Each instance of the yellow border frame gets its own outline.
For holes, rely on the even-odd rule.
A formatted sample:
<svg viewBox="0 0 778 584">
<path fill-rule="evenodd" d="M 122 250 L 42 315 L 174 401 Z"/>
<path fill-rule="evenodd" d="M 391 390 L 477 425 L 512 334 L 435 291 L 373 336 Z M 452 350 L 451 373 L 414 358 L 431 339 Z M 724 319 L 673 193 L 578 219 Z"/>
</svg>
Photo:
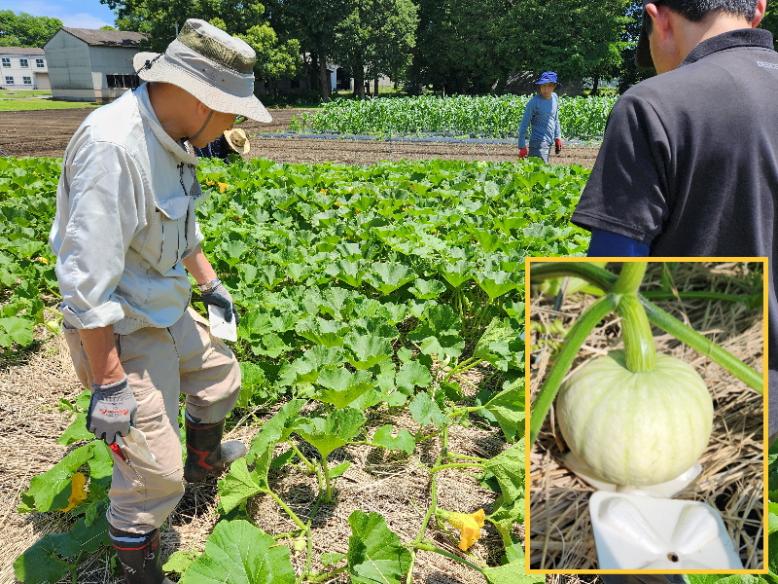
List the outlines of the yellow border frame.
<svg viewBox="0 0 778 584">
<path fill-rule="evenodd" d="M 588 569 L 561 569 L 547 570 L 530 568 L 530 540 L 531 528 L 530 505 L 531 494 L 530 465 L 531 446 L 525 447 L 525 555 L 524 566 L 526 575 L 571 574 L 717 574 L 727 575 L 750 574 L 756 575 L 769 573 L 768 562 L 769 555 L 768 542 L 768 451 L 768 314 L 769 277 L 767 257 L 571 257 L 526 257 L 525 263 L 525 438 L 529 441 L 531 412 L 531 403 L 530 367 L 526 364 L 531 351 L 531 321 L 530 317 L 531 285 L 531 263 L 570 262 L 588 263 L 594 261 L 623 262 L 661 262 L 695 263 L 754 262 L 763 264 L 763 356 L 762 360 L 763 378 L 763 529 L 763 560 L 766 568 L 759 570 L 648 570 L 630 569 L 610 570 Z"/>
</svg>

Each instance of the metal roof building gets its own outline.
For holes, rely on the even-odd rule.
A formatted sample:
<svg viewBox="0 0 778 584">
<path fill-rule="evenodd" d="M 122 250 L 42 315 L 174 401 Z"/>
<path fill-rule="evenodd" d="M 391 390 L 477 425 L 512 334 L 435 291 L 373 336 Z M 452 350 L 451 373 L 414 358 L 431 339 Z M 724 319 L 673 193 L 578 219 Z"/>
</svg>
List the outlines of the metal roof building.
<svg viewBox="0 0 778 584">
<path fill-rule="evenodd" d="M 132 66 L 132 58 L 140 49 L 146 38 L 142 33 L 123 31 L 86 29 L 63 27 L 46 43 L 44 49 L 47 62 L 53 98 L 61 100 L 97 102 L 105 103 L 113 100 L 129 88 L 137 87 L 139 81 Z"/>
</svg>

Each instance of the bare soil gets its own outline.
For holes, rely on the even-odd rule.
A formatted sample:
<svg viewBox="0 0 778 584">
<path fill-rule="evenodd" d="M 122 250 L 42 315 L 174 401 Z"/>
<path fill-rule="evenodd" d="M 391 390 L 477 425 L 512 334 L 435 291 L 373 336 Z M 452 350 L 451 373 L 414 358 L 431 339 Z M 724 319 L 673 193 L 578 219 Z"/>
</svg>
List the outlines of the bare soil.
<svg viewBox="0 0 778 584">
<path fill-rule="evenodd" d="M 493 144 L 470 144 L 337 140 L 301 138 L 278 138 L 271 135 L 288 130 L 290 118 L 310 110 L 290 108 L 271 110 L 273 121 L 270 125 L 248 122 L 242 126 L 251 138 L 252 150 L 249 156 L 266 158 L 279 162 L 311 163 L 320 162 L 334 162 L 358 164 L 370 164 L 386 160 L 453 159 L 457 160 L 514 161 L 518 158 L 515 145 Z M 93 109 L 54 111 L 8 112 L 2 113 L 3 123 L 0 127 L 0 155 L 61 157 L 71 137 L 80 124 Z M 578 164 L 591 169 L 599 148 L 569 146 L 558 156 L 552 156 L 551 164 Z"/>
<path fill-rule="evenodd" d="M 0 127 L 0 153 L 11 156 L 28 156 L 61 157 L 73 133 L 93 109 L 75 109 L 71 110 L 60 110 L 17 112 L 2 112 L 3 123 Z M 291 117 L 308 110 L 294 109 L 277 109 L 271 111 L 274 121 L 270 124 L 247 123 L 244 127 L 251 133 L 261 128 L 264 132 L 279 132 L 287 129 Z"/>
</svg>

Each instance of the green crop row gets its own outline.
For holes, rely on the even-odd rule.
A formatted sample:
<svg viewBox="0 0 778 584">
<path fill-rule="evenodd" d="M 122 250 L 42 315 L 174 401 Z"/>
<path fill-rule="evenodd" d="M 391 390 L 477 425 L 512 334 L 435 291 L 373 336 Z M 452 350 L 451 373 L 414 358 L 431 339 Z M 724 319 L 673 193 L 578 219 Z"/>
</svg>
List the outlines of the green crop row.
<svg viewBox="0 0 778 584">
<path fill-rule="evenodd" d="M 232 292 L 243 316 L 234 348 L 241 361 L 243 382 L 235 419 L 279 403 L 276 415 L 253 421 L 259 427 L 246 458 L 236 462 L 218 484 L 220 520 L 199 557 L 183 552 L 170 557 L 166 570 L 181 573 L 181 582 L 205 582 L 215 576 L 249 582 L 324 582 L 341 574 L 354 582 L 379 581 L 399 584 L 409 580 L 418 552 L 434 552 L 466 564 L 494 584 L 510 583 L 524 564 L 519 527 L 524 517 L 523 461 L 523 256 L 582 253 L 588 237 L 568 220 L 588 172 L 576 167 L 549 168 L 535 162 L 518 165 L 435 161 L 390 163 L 367 167 L 282 165 L 256 160 L 227 166 L 217 162 L 202 165 L 199 176 L 209 196 L 199 211 L 206 253 Z M 76 579 L 79 562 L 106 547 L 105 508 L 112 464 L 111 455 L 83 426 L 89 393 L 66 406 L 75 418 L 59 441 L 72 447 L 67 456 L 49 471 L 34 478 L 22 496 L 20 512 L 66 512 L 73 524 L 69 532 L 45 535 L 14 562 L 17 578 L 25 583 Z M 422 500 L 430 502 L 411 540 L 395 533 L 380 514 L 355 510 L 349 514 L 350 539 L 327 554 L 313 553 L 314 514 L 338 504 L 339 481 L 350 465 L 330 458 L 336 450 L 362 447 L 385 451 L 409 467 L 425 469 L 431 479 Z M 16 296 L 25 277 L 39 285 L 38 307 L 56 302 L 46 238 L 53 215 L 53 194 L 59 169 L 54 161 L 0 161 L 4 222 L 0 230 L 8 238 L 4 299 L 22 306 Z M 443 509 L 436 501 L 438 471 L 467 472 L 490 492 L 479 509 Z M 478 425 L 505 445 L 492 459 L 466 456 L 448 441 L 449 430 Z M 308 474 L 318 485 L 308 517 L 303 517 L 282 499 L 275 484 L 279 477 L 303 481 Z M 251 512 L 250 500 L 261 497 L 274 500 L 293 530 L 280 535 Z M 476 542 L 484 522 L 499 535 L 477 556 L 463 552 Z M 458 555 L 444 549 L 446 524 L 462 531 Z M 462 385 L 463 375 L 475 369 L 483 380 L 473 393 Z M 252 549 L 251 557 L 232 557 L 237 541 Z M 39 323 L 41 317 L 32 309 L 18 317 Z M 13 343 L 14 350 L 25 346 L 26 338 Z"/>
<path fill-rule="evenodd" d="M 293 119 L 289 129 L 299 133 L 330 133 L 348 135 L 370 135 L 383 137 L 433 135 L 479 138 L 516 138 L 528 96 L 461 96 L 447 97 L 421 96 L 398 98 L 381 98 L 369 100 L 339 100 L 323 104 L 321 108 Z M 608 117 L 616 99 L 611 97 L 592 98 L 578 97 L 561 97 L 559 113 L 563 136 L 585 139 L 597 139 L 602 137 Z"/>
</svg>

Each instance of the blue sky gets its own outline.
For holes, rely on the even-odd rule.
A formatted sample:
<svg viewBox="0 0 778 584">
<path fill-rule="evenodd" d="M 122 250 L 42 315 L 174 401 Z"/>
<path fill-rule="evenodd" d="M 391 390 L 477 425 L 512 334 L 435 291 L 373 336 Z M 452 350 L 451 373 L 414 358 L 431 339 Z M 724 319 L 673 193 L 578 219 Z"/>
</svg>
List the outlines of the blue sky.
<svg viewBox="0 0 778 584">
<path fill-rule="evenodd" d="M 107 24 L 113 25 L 115 17 L 111 10 L 97 0 L 0 0 L 0 10 L 12 10 L 17 13 L 26 12 L 35 16 L 49 16 L 59 18 L 65 26 L 77 28 L 98 28 Z"/>
</svg>

